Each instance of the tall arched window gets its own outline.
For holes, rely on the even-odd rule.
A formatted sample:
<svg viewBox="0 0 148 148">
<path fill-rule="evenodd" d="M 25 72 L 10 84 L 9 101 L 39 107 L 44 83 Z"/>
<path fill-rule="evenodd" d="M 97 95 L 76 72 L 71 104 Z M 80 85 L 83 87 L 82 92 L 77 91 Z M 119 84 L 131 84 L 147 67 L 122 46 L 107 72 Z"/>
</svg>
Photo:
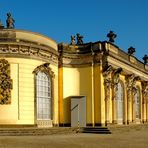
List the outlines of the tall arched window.
<svg viewBox="0 0 148 148">
<path fill-rule="evenodd" d="M 136 119 L 140 119 L 140 97 L 141 99 L 140 94 L 140 88 L 138 87 L 136 87 L 137 91 L 135 95 L 135 99 L 136 111 Z"/>
<path fill-rule="evenodd" d="M 116 107 L 117 111 L 117 123 L 123 123 L 123 110 L 124 104 L 123 106 L 124 96 L 124 90 L 123 85 L 121 81 L 120 80 L 118 84 L 117 97 L 117 103 L 116 101 L 117 105 L 117 109 Z"/>
<path fill-rule="evenodd" d="M 37 74 L 36 81 L 36 91 L 37 95 L 36 93 L 37 99 L 37 119 L 42 120 L 47 120 L 52 118 L 52 105 L 51 90 L 51 81 L 50 77 L 48 77 L 44 72 L 40 72 L 40 70 Z"/>
</svg>

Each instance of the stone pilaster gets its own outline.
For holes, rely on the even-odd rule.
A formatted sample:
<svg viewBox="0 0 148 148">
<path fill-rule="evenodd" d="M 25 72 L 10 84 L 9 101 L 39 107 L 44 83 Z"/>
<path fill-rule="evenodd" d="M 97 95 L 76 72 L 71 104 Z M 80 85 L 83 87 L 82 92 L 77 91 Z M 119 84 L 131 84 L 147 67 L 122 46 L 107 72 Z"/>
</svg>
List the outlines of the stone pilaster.
<svg viewBox="0 0 148 148">
<path fill-rule="evenodd" d="M 143 112 L 142 110 L 143 114 L 143 122 L 147 122 L 148 120 L 148 82 L 142 82 L 142 100 Z"/>
<path fill-rule="evenodd" d="M 136 85 L 136 81 L 139 80 L 139 77 L 137 77 L 133 74 L 126 77 L 127 95 L 127 123 L 129 124 L 131 122 L 135 122 L 136 117 L 135 110 L 135 96 L 137 92 Z"/>
<path fill-rule="evenodd" d="M 105 96 L 105 124 L 108 125 L 106 124 L 110 123 L 110 115 L 109 117 L 110 113 L 109 115 L 110 111 L 110 100 L 111 94 L 110 96 L 111 92 L 111 82 L 112 84 L 111 79 L 112 67 L 111 66 L 107 66 L 109 67 L 103 72 L 104 82 Z"/>
</svg>

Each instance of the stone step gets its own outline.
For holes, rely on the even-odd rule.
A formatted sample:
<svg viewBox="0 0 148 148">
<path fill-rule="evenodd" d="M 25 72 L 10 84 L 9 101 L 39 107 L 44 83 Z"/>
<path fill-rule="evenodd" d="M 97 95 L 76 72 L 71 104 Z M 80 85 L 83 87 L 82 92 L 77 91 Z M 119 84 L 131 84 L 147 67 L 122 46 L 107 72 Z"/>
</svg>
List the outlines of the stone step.
<svg viewBox="0 0 148 148">
<path fill-rule="evenodd" d="M 111 134 L 110 130 L 106 127 L 84 127 L 86 128 L 82 128 L 82 133 L 87 133 L 100 134 Z"/>
<path fill-rule="evenodd" d="M 98 134 L 111 134 L 111 132 L 109 131 L 83 131 L 83 133 L 87 133 Z"/>
<path fill-rule="evenodd" d="M 18 128 L 4 128 L 0 129 L 0 136 L 25 136 L 29 135 L 27 136 L 31 135 L 29 136 L 44 135 L 48 135 L 59 134 L 63 134 L 74 133 L 75 131 L 74 129 L 70 128 L 63 128 L 57 127 L 59 128 L 49 128 L 47 129 L 43 128 L 45 129 L 33 128 L 22 128 L 16 129 Z"/>
</svg>

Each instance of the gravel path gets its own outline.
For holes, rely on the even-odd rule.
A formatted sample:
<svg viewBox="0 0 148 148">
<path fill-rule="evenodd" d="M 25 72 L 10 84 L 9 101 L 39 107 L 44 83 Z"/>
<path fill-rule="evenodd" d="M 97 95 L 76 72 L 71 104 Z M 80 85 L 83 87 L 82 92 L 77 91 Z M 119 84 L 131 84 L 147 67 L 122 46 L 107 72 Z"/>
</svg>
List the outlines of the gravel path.
<svg viewBox="0 0 148 148">
<path fill-rule="evenodd" d="M 132 131 L 116 132 L 112 134 L 105 135 L 91 134 L 85 134 L 81 133 L 77 134 L 65 134 L 61 135 L 55 134 L 57 135 L 41 136 L 6 136 L 0 137 L 0 148 L 148 148 L 148 130 L 147 128 L 145 129 L 140 129 Z"/>
</svg>

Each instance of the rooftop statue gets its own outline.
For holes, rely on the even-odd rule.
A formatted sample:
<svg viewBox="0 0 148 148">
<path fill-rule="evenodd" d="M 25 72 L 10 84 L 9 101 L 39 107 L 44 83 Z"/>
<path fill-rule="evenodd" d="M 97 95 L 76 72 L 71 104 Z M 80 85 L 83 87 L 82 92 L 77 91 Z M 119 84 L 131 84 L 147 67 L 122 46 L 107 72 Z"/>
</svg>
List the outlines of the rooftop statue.
<svg viewBox="0 0 148 148">
<path fill-rule="evenodd" d="M 7 13 L 7 18 L 6 22 L 8 30 L 9 29 L 13 29 L 14 27 L 14 23 L 15 21 L 12 17 L 11 13 Z"/>
<path fill-rule="evenodd" d="M 128 47 L 128 53 L 129 55 L 133 55 L 134 53 L 135 52 L 136 52 L 135 48 L 133 48 L 132 45 L 129 49 Z"/>
<path fill-rule="evenodd" d="M 146 55 L 144 57 L 143 56 L 144 64 L 148 64 L 148 55 Z"/>
<path fill-rule="evenodd" d="M 71 43 L 69 44 L 74 45 L 75 45 L 75 35 L 73 36 L 71 36 Z"/>
<path fill-rule="evenodd" d="M 113 31 L 110 31 L 107 35 L 108 39 L 109 37 L 109 42 L 114 42 L 114 40 L 117 36 L 116 33 L 115 35 Z"/>
<path fill-rule="evenodd" d="M 77 45 L 79 45 L 83 44 L 83 35 L 82 37 L 79 33 L 75 34 L 77 35 Z"/>
</svg>

